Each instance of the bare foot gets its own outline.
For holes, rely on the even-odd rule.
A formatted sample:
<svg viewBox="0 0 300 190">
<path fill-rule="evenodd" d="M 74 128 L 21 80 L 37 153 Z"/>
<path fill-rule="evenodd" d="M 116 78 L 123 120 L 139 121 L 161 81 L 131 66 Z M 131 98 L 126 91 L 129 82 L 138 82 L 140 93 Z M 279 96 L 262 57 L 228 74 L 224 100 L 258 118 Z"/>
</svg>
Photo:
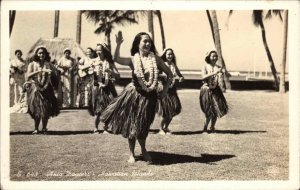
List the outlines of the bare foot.
<svg viewBox="0 0 300 190">
<path fill-rule="evenodd" d="M 135 163 L 135 158 L 132 156 L 130 156 L 128 162 L 129 163 Z"/>
<path fill-rule="evenodd" d="M 36 130 L 35 129 L 32 133 L 33 135 L 38 134 L 38 131 Z"/>
<path fill-rule="evenodd" d="M 104 129 L 103 134 L 111 134 L 106 130 L 105 131 Z"/>
</svg>

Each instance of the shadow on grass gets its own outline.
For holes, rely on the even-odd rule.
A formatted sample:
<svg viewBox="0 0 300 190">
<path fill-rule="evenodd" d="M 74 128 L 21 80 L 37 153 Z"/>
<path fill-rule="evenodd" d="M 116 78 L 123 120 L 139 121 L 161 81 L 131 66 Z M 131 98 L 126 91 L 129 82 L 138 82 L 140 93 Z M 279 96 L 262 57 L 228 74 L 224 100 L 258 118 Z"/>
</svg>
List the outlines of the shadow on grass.
<svg viewBox="0 0 300 190">
<path fill-rule="evenodd" d="M 152 165 L 168 165 L 182 163 L 189 163 L 194 162 L 203 163 L 211 165 L 216 165 L 215 161 L 216 162 L 226 159 L 229 159 L 235 157 L 235 155 L 214 154 L 201 154 L 201 156 L 200 157 L 196 157 L 188 155 L 183 155 L 170 153 L 162 152 L 155 152 L 149 151 L 150 156 L 151 154 L 152 160 Z M 137 157 L 137 160 L 143 160 L 143 159 L 142 155 L 141 155 Z"/>
<path fill-rule="evenodd" d="M 236 134 L 253 133 L 265 133 L 268 131 L 259 131 L 243 130 L 215 130 L 214 134 Z M 186 135 L 201 134 L 203 133 L 202 129 L 201 131 L 175 131 L 171 133 L 174 135 Z M 208 134 L 210 133 L 208 130 Z"/>
<path fill-rule="evenodd" d="M 90 130 L 88 131 L 49 131 L 48 130 L 47 135 L 76 135 L 87 134 L 91 134 L 94 132 Z M 10 135 L 32 135 L 32 131 L 19 131 L 17 132 L 10 132 Z M 38 132 L 40 133 L 36 135 L 43 135 L 42 132 Z M 100 132 L 101 134 L 101 131 Z"/>
</svg>

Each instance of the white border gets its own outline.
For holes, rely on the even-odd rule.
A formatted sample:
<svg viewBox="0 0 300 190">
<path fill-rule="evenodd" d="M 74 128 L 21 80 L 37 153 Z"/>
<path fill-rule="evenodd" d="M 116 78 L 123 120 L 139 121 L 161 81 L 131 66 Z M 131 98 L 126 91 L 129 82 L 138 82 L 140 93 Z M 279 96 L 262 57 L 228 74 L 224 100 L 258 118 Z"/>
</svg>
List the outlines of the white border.
<svg viewBox="0 0 300 190">
<path fill-rule="evenodd" d="M 299 66 L 299 56 L 300 52 L 299 46 L 300 38 L 299 11 L 300 9 L 298 1 L 200 1 L 83 1 L 2 1 L 1 6 L 1 93 L 1 185 L 5 189 L 104 189 L 142 189 L 174 189 L 270 189 L 298 189 L 299 185 L 299 112 L 299 91 L 300 87 Z M 285 181 L 161 181 L 157 182 L 145 181 L 130 181 L 126 182 L 120 181 L 79 181 L 21 182 L 15 182 L 9 181 L 9 112 L 6 110 L 10 107 L 7 98 L 9 96 L 8 75 L 9 65 L 8 61 L 9 53 L 9 44 L 8 21 L 9 19 L 8 10 L 64 10 L 93 9 L 98 5 L 103 9 L 115 9 L 154 10 L 158 9 L 163 10 L 203 10 L 207 9 L 224 10 L 241 10 L 264 9 L 289 9 L 289 37 L 288 46 L 290 86 L 289 93 L 289 125 L 289 145 L 290 158 L 289 167 L 289 180 Z"/>
</svg>

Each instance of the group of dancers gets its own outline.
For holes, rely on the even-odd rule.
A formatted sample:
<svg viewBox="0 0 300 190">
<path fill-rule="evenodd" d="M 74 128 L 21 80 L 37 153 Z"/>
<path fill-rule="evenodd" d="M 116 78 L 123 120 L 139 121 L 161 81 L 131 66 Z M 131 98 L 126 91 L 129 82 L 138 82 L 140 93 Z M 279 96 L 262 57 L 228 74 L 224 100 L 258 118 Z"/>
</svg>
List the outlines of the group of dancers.
<svg viewBox="0 0 300 190">
<path fill-rule="evenodd" d="M 128 140 L 130 154 L 128 162 L 132 163 L 136 161 L 134 152 L 136 141 L 140 144 L 142 153 L 145 161 L 151 162 L 151 157 L 146 149 L 146 141 L 150 127 L 154 120 L 156 113 L 162 117 L 160 134 L 171 134 L 169 127 L 173 117 L 179 114 L 182 108 L 180 100 L 178 96 L 176 86 L 177 82 L 181 82 L 185 79 L 180 72 L 176 64 L 176 58 L 173 49 L 168 48 L 163 51 L 162 56 L 158 56 L 154 43 L 149 34 L 144 32 L 138 33 L 133 40 L 132 47 L 130 51 L 132 57 L 122 57 L 120 54 L 121 45 L 124 40 L 120 30 L 116 36 L 116 46 L 114 58 L 105 44 L 97 44 L 95 49 L 97 57 L 90 60 L 92 71 L 88 76 L 90 79 L 88 93 L 88 110 L 91 116 L 95 116 L 95 124 L 94 133 L 99 133 L 98 126 L 101 120 L 104 124 L 104 133 L 109 133 L 108 128 L 114 134 L 120 134 Z M 39 133 L 39 126 L 41 120 L 42 122 L 42 133 L 47 133 L 47 123 L 49 118 L 57 116 L 60 112 L 55 94 L 52 80 L 53 76 L 53 67 L 50 61 L 49 53 L 45 47 L 40 46 L 36 48 L 32 61 L 28 66 L 24 88 L 27 95 L 28 112 L 34 120 L 35 129 L 33 134 Z M 217 119 L 223 116 L 228 112 L 228 108 L 226 100 L 218 84 L 219 77 L 222 75 L 222 68 L 217 64 L 218 56 L 216 51 L 210 51 L 205 59 L 206 63 L 202 70 L 203 84 L 200 90 L 200 106 L 206 117 L 203 130 L 207 133 L 207 127 L 211 122 L 211 132 L 214 132 Z M 118 96 L 113 81 L 119 79 L 120 75 L 114 62 L 127 66 L 132 70 L 132 82 L 127 85 Z"/>
</svg>

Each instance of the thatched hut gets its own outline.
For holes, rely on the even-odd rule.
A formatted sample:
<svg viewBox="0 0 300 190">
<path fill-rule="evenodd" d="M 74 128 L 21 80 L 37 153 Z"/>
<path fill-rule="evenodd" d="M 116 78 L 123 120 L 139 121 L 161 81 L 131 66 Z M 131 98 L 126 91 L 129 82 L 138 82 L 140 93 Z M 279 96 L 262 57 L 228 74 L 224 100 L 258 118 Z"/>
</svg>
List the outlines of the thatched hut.
<svg viewBox="0 0 300 190">
<path fill-rule="evenodd" d="M 85 53 L 78 43 L 72 39 L 62 38 L 55 38 L 49 39 L 39 38 L 36 43 L 32 46 L 27 54 L 26 59 L 28 63 L 31 62 L 32 59 L 36 49 L 36 47 L 41 46 L 45 46 L 47 49 L 51 58 L 51 62 L 54 64 L 62 57 L 64 56 L 63 52 L 65 48 L 69 48 L 71 51 L 71 57 L 75 58 L 75 60 L 77 60 L 85 56 Z M 71 107 L 76 107 L 77 102 L 78 90 L 78 80 L 76 74 L 72 75 L 71 76 L 71 97 L 70 95 L 71 101 Z M 53 83 L 56 87 L 56 92 L 59 102 L 60 106 L 62 106 L 63 98 L 61 87 L 65 84 L 59 82 L 60 78 L 59 74 L 54 74 L 53 81 Z M 57 73 L 57 71 L 53 72 Z M 66 108 L 68 107 L 63 107 Z"/>
<path fill-rule="evenodd" d="M 35 48 L 40 45 L 45 46 L 50 54 L 51 58 L 51 62 L 53 62 L 59 60 L 63 55 L 63 50 L 66 48 L 68 48 L 72 51 L 71 56 L 76 59 L 80 57 L 84 57 L 85 55 L 84 51 L 76 41 L 72 39 L 68 38 L 53 38 L 49 39 L 43 38 L 39 38 L 36 43 L 32 46 L 27 54 L 26 59 L 29 60 L 31 59 L 34 54 Z"/>
</svg>

